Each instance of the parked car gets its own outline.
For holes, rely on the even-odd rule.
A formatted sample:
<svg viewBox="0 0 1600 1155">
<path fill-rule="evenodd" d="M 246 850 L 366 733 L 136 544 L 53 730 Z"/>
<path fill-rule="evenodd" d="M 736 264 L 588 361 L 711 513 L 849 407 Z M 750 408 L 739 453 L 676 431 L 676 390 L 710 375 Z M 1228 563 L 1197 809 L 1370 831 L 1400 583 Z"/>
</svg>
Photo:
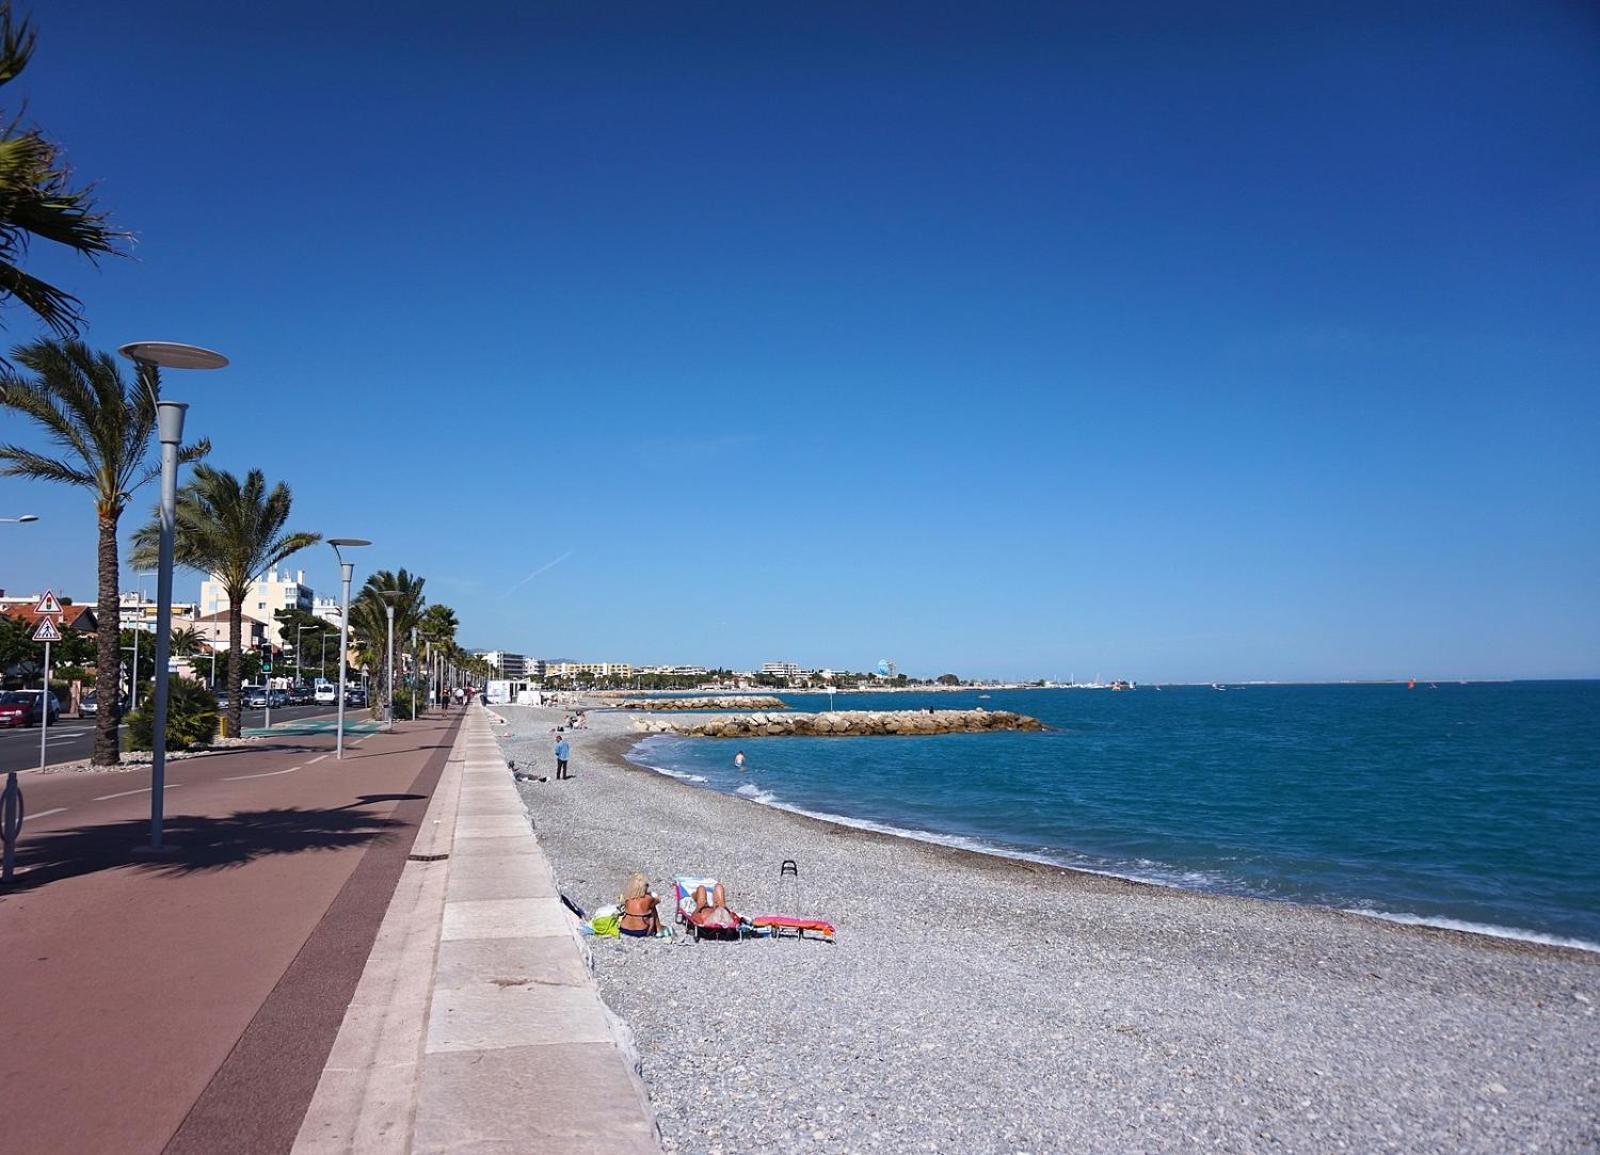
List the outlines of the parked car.
<svg viewBox="0 0 1600 1155">
<path fill-rule="evenodd" d="M 288 692 L 282 689 L 275 688 L 268 691 L 268 695 L 267 700 L 269 705 L 274 708 L 285 706 L 289 704 L 289 697 Z"/>
<path fill-rule="evenodd" d="M 312 688 L 308 685 L 301 684 L 290 689 L 289 696 L 290 704 L 295 705 L 311 704 L 314 700 Z"/>
<path fill-rule="evenodd" d="M 225 711 L 229 709 L 231 704 L 231 698 L 229 694 L 226 690 L 219 690 L 215 692 L 218 711 Z"/>
<path fill-rule="evenodd" d="M 325 684 L 315 687 L 314 698 L 317 703 L 334 704 L 337 699 L 337 687 L 331 684 Z"/>
<path fill-rule="evenodd" d="M 97 715 L 99 711 L 97 691 L 91 690 L 84 694 L 80 700 L 80 712 L 84 715 Z M 119 717 L 127 710 L 129 703 L 127 696 L 121 696 L 118 701 L 116 707 L 116 712 Z"/>
<path fill-rule="evenodd" d="M 43 692 L 39 690 L 19 690 L 0 693 L 0 726 L 33 726 L 39 723 L 43 712 L 40 705 Z M 53 692 L 48 695 L 48 719 L 51 724 L 55 723 L 59 715 L 59 701 Z"/>
<path fill-rule="evenodd" d="M 367 704 L 367 696 L 366 692 L 359 689 L 351 689 L 346 692 L 346 705 L 354 707 L 365 707 Z"/>
<path fill-rule="evenodd" d="M 246 706 L 252 708 L 259 708 L 266 707 L 269 701 L 267 690 L 262 687 L 249 687 L 242 690 Z"/>
</svg>

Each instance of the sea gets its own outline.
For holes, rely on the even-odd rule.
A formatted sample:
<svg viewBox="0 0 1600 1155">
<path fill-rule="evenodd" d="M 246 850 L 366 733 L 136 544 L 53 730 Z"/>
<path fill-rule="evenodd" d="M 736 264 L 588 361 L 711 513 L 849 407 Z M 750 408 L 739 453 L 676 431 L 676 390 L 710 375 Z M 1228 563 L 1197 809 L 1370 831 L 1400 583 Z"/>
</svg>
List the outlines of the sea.
<svg viewBox="0 0 1600 1155">
<path fill-rule="evenodd" d="M 1296 685 L 1142 686 L 1132 690 L 1056 689 L 838 694 L 832 701 L 838 710 L 988 707 L 1030 714 L 1047 724 L 1047 731 L 907 737 L 708 739 L 651 736 L 631 751 L 632 760 L 700 787 L 866 829 L 1176 887 L 1333 907 L 1382 918 L 1600 950 L 1600 681 Z M 779 694 L 796 711 L 829 709 L 826 694 Z M 743 772 L 733 766 L 738 749 L 747 755 Z"/>
</svg>

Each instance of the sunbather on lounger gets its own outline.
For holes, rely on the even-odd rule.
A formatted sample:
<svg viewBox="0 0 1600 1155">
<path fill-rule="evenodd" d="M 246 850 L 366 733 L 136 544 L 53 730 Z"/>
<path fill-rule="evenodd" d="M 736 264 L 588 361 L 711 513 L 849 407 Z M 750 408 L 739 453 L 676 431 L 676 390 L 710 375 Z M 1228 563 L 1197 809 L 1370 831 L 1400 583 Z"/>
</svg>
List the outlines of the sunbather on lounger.
<svg viewBox="0 0 1600 1155">
<path fill-rule="evenodd" d="M 727 908 L 724 887 L 718 882 L 709 898 L 704 887 L 697 887 L 693 894 L 695 909 L 688 920 L 701 929 L 736 930 L 740 922 L 739 917 Z"/>
</svg>

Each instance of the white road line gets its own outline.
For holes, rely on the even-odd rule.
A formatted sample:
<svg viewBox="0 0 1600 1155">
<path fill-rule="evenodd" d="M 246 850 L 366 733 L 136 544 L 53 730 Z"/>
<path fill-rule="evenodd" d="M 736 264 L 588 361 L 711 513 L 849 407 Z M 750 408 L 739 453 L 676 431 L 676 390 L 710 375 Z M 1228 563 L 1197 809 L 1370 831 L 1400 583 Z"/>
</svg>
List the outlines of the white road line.
<svg viewBox="0 0 1600 1155">
<path fill-rule="evenodd" d="M 60 813 L 65 811 L 69 808 L 61 807 L 27 814 L 24 821 L 36 819 Z"/>
<path fill-rule="evenodd" d="M 102 796 L 98 796 L 92 799 L 96 801 L 105 800 L 109 800 L 148 792 L 152 791 L 152 787 L 147 787 L 139 789 L 115 793 Z M 167 783 L 164 788 L 168 790 L 179 787 L 182 783 Z"/>
<path fill-rule="evenodd" d="M 313 765 L 320 762 L 328 757 L 330 755 L 324 754 L 311 759 L 306 765 Z"/>
<path fill-rule="evenodd" d="M 225 777 L 221 780 L 228 781 L 233 781 L 283 775 L 294 772 L 304 767 L 301 766 L 295 766 L 284 770 L 251 774 L 236 776 Z"/>
</svg>

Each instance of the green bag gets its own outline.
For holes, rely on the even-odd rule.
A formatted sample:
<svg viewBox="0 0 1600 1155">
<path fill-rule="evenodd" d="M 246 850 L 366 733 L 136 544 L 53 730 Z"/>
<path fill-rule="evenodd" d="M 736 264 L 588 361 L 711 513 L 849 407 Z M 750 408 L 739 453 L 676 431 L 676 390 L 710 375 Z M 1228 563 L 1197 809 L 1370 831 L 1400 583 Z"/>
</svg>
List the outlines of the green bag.
<svg viewBox="0 0 1600 1155">
<path fill-rule="evenodd" d="M 591 919 L 591 925 L 596 936 L 603 937 L 620 937 L 620 915 L 597 915 Z"/>
</svg>

